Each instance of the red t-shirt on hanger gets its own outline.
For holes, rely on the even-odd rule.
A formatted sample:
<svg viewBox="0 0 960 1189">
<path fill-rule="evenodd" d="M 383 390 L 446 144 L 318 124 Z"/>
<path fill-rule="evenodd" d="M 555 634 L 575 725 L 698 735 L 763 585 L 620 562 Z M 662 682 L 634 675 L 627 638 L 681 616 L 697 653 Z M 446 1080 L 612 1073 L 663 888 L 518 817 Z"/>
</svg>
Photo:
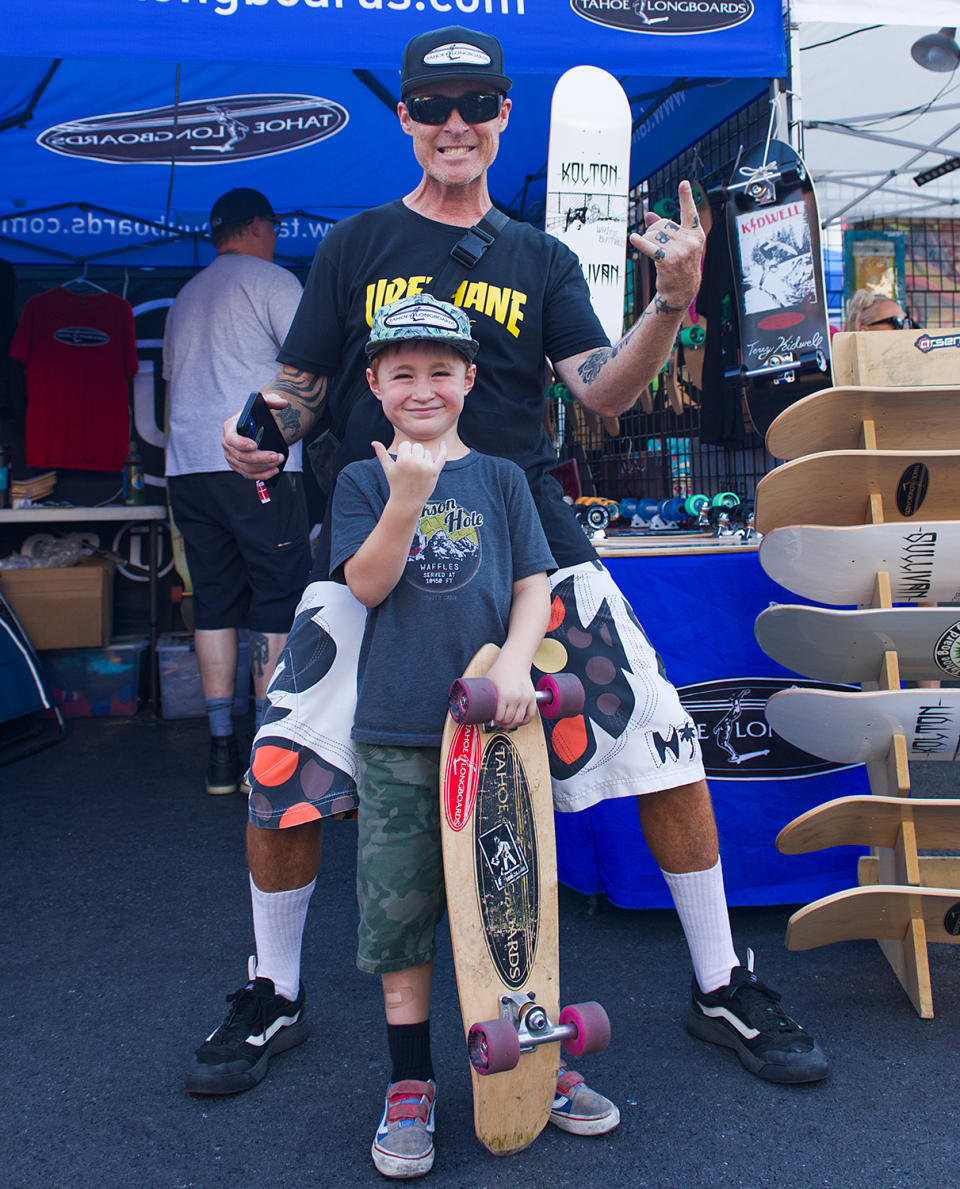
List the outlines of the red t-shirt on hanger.
<svg viewBox="0 0 960 1189">
<path fill-rule="evenodd" d="M 28 397 L 26 417 L 26 463 L 30 467 L 121 471 L 129 443 L 129 382 L 138 368 L 133 310 L 127 301 L 112 293 L 79 294 L 60 286 L 28 299 L 10 348 L 10 355 L 24 363 Z"/>
</svg>

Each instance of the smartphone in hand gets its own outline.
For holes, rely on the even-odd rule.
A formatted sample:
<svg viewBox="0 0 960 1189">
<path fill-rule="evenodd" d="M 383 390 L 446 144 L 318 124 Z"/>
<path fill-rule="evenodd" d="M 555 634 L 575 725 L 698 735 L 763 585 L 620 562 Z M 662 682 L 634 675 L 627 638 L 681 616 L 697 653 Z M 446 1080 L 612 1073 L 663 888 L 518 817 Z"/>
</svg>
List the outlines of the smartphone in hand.
<svg viewBox="0 0 960 1189">
<path fill-rule="evenodd" d="M 274 487 L 278 483 L 289 453 L 289 448 L 268 406 L 261 393 L 257 391 L 251 393 L 238 419 L 237 428 L 238 433 L 253 440 L 261 450 L 267 450 L 279 453 L 283 456 L 279 464 L 279 470 L 277 474 L 264 481 L 268 487 Z"/>
</svg>

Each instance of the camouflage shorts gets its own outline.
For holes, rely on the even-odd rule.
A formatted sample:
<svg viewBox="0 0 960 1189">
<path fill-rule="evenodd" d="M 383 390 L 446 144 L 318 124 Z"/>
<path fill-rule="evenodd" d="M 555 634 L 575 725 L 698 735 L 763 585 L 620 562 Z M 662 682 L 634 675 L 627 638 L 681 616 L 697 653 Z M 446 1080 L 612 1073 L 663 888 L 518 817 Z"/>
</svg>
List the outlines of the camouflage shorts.
<svg viewBox="0 0 960 1189">
<path fill-rule="evenodd" d="M 357 966 L 363 971 L 380 974 L 403 970 L 432 960 L 435 952 L 434 932 L 445 911 L 439 808 L 439 749 L 357 743 L 359 807 L 358 833 L 357 892 L 360 909 Z"/>
</svg>

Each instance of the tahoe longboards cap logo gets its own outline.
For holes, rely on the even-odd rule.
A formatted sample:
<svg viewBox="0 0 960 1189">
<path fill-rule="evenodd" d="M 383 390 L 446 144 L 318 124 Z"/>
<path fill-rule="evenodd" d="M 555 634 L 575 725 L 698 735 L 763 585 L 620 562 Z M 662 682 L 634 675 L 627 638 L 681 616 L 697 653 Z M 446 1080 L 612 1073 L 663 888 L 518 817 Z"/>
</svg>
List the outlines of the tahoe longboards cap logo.
<svg viewBox="0 0 960 1189">
<path fill-rule="evenodd" d="M 170 164 L 171 160 L 187 165 L 205 165 L 268 156 L 303 148 L 334 135 L 348 123 L 347 109 L 334 101 L 316 96 L 289 94 L 255 94 L 204 99 L 156 108 L 84 117 L 53 126 L 37 136 L 37 144 L 58 154 L 117 164 Z"/>
<path fill-rule="evenodd" d="M 424 63 L 431 66 L 451 64 L 464 64 L 486 66 L 491 64 L 491 60 L 488 54 L 479 47 L 468 43 L 453 42 L 437 47 L 426 54 L 423 59 Z"/>
<path fill-rule="evenodd" d="M 390 328 L 401 328 L 413 326 L 423 326 L 440 330 L 459 332 L 460 326 L 455 318 L 441 309 L 427 305 L 420 305 L 407 308 L 388 315 L 383 320 L 383 326 Z"/>
<path fill-rule="evenodd" d="M 750 19 L 754 12 L 754 0 L 570 0 L 571 7 L 576 14 L 593 22 L 628 32 L 677 35 L 707 33 L 734 27 Z"/>
</svg>

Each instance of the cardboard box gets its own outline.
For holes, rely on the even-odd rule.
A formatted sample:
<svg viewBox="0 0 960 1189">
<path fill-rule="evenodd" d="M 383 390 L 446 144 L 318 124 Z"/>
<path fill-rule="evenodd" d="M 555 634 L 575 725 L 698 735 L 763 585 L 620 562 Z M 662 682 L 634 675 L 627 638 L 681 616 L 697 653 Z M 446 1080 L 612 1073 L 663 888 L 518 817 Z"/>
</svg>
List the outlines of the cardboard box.
<svg viewBox="0 0 960 1189">
<path fill-rule="evenodd" d="M 46 651 L 40 662 L 48 687 L 58 703 L 64 718 L 115 715 L 134 715 L 139 708 L 144 674 L 143 662 L 149 647 L 149 636 L 119 637 L 105 647 Z"/>
<path fill-rule="evenodd" d="M 164 719 L 205 717 L 206 712 L 198 665 L 191 635 L 182 633 L 162 633 L 159 638 L 157 648 L 161 691 L 161 712 Z M 239 716 L 248 713 L 251 681 L 249 662 L 248 632 L 241 630 L 238 634 L 238 659 L 232 715 Z"/>
<path fill-rule="evenodd" d="M 112 632 L 114 559 L 96 556 L 79 565 L 61 568 L 0 569 L 0 588 L 13 609 L 33 647 L 38 650 L 101 647 L 110 642 Z"/>
</svg>

